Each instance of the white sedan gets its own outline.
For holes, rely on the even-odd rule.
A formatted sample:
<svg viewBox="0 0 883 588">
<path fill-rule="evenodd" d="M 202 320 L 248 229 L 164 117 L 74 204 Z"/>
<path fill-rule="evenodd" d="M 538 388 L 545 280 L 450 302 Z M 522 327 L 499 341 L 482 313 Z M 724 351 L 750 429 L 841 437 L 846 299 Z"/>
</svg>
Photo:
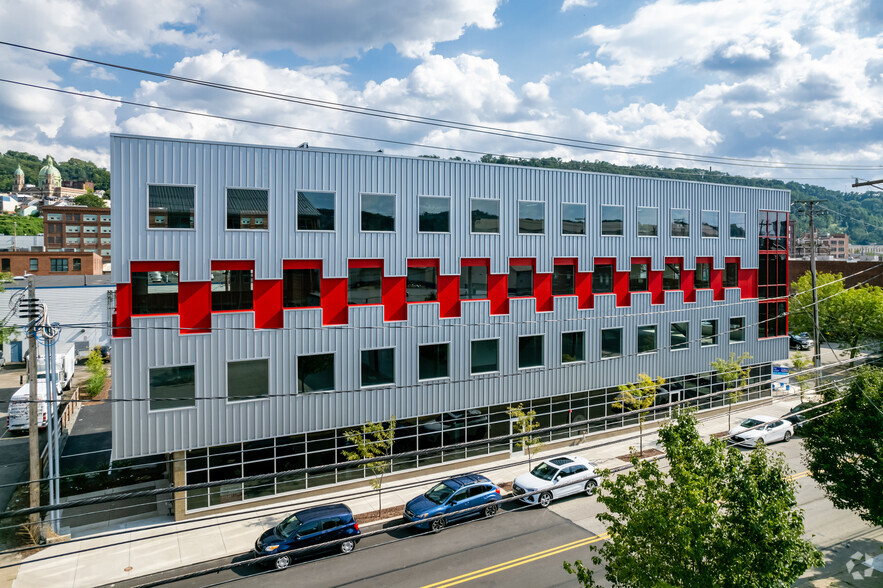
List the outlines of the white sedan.
<svg viewBox="0 0 883 588">
<path fill-rule="evenodd" d="M 756 415 L 744 420 L 739 426 L 729 430 L 729 443 L 752 447 L 760 443 L 767 444 L 778 441 L 788 442 L 794 434 L 793 424 L 786 420 L 779 418 L 763 415 Z"/>
<path fill-rule="evenodd" d="M 598 484 L 598 476 L 595 465 L 580 456 L 563 456 L 543 461 L 529 473 L 518 475 L 513 484 L 513 495 L 521 496 L 520 500 L 529 504 L 538 504 L 543 507 L 548 507 L 552 500 L 581 492 L 592 495 Z"/>
</svg>

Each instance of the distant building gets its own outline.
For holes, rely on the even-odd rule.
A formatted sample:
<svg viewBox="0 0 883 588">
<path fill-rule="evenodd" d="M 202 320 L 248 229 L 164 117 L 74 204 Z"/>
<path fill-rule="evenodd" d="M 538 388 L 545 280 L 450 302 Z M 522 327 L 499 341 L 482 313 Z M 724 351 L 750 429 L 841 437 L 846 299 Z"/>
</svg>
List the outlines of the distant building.
<svg viewBox="0 0 883 588">
<path fill-rule="evenodd" d="M 817 233 L 815 240 L 816 254 L 817 258 L 830 259 L 848 259 L 850 255 L 849 238 L 847 234 L 843 233 L 832 234 L 828 233 Z M 811 241 L 809 233 L 805 233 L 796 239 L 793 248 L 791 256 L 797 258 L 809 258 L 811 254 Z"/>
<path fill-rule="evenodd" d="M 35 251 L 0 251 L 0 271 L 20 276 L 26 273 L 37 275 L 103 275 L 103 262 L 100 256 L 94 253 L 53 252 Z"/>
<path fill-rule="evenodd" d="M 32 198 L 37 197 L 45 204 L 57 200 L 71 200 L 78 196 L 86 194 L 88 190 L 94 188 L 93 182 L 75 181 L 64 181 L 51 156 L 47 156 L 46 163 L 39 171 L 36 184 L 26 184 L 24 172 L 19 165 L 14 173 L 13 184 L 13 192 L 26 195 Z"/>
<path fill-rule="evenodd" d="M 111 263 L 111 209 L 74 205 L 54 206 L 43 206 L 45 244 L 48 251 L 63 251 L 99 254 L 105 263 Z"/>
<path fill-rule="evenodd" d="M 41 234 L 37 235 L 0 235 L 0 252 L 5 251 L 44 251 L 44 236 Z"/>
</svg>

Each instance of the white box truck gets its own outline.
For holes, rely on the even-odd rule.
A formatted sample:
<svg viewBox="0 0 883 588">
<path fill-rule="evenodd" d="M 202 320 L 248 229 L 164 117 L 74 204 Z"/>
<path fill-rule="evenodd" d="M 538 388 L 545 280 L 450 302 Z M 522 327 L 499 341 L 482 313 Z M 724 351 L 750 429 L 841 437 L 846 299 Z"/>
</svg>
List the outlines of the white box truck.
<svg viewBox="0 0 883 588">
<path fill-rule="evenodd" d="M 20 389 L 15 392 L 11 398 L 8 406 L 7 427 L 8 431 L 25 431 L 29 430 L 29 410 L 30 384 L 26 383 Z M 37 421 L 39 429 L 47 426 L 49 412 L 47 398 L 47 385 L 45 380 L 38 380 L 37 385 L 37 394 L 38 398 L 37 411 Z"/>
<path fill-rule="evenodd" d="M 56 354 L 55 361 L 55 378 L 59 393 L 61 390 L 69 390 L 76 365 L 76 353 L 74 344 L 69 344 L 66 350 Z M 46 376 L 46 368 L 45 353 L 38 352 L 37 359 L 37 377 L 38 381 L 44 380 Z"/>
</svg>

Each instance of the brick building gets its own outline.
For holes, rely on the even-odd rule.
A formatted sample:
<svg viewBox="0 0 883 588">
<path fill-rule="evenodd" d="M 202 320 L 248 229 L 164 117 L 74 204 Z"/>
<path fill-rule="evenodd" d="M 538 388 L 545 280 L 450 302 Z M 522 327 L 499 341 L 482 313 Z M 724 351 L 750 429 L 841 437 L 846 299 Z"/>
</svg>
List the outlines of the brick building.
<svg viewBox="0 0 883 588">
<path fill-rule="evenodd" d="M 103 271 L 103 261 L 100 255 L 93 252 L 64 252 L 0 251 L 0 271 L 18 276 L 28 273 L 36 275 L 101 275 Z"/>
<path fill-rule="evenodd" d="M 111 260 L 111 208 L 69 205 L 67 206 L 43 206 L 45 246 L 49 252 L 61 252 L 96 253 L 108 264 Z"/>
</svg>

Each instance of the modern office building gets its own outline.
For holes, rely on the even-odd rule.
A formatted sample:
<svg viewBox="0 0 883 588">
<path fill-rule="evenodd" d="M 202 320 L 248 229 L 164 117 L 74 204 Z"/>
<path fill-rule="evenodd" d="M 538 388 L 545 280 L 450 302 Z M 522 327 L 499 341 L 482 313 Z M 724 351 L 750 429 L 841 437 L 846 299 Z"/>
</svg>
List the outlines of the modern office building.
<svg viewBox="0 0 883 588">
<path fill-rule="evenodd" d="M 535 411 L 543 426 L 565 426 L 544 436 L 553 442 L 635 423 L 612 405 L 621 385 L 644 373 L 669 380 L 658 404 L 683 398 L 703 410 L 725 403 L 709 364 L 717 358 L 749 351 L 756 383 L 769 377 L 771 363 L 786 358 L 788 191 L 323 149 L 269 147 L 115 135 L 111 139 L 113 281 L 117 284 L 114 361 L 113 443 L 114 459 L 163 454 L 174 458 L 173 484 L 215 481 L 338 463 L 338 470 L 317 474 L 288 474 L 258 482 L 233 483 L 193 492 L 179 502 L 178 516 L 357 479 L 364 473 L 345 464 L 345 430 L 397 417 L 394 452 L 439 448 L 450 450 L 394 461 L 393 471 L 503 455 L 513 450 L 508 441 L 459 446 L 511 433 L 508 407 L 520 404 Z M 759 384 L 746 398 L 770 394 L 769 385 Z M 668 408 L 659 408 L 653 418 L 668 417 Z"/>
</svg>

